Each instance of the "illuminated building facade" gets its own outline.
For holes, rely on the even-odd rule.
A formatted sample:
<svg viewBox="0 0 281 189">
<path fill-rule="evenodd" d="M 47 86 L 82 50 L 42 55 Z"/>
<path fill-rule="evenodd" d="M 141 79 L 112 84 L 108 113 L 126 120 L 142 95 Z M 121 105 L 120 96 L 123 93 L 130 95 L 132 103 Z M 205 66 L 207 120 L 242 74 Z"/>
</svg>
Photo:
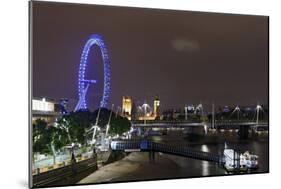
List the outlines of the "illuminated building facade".
<svg viewBox="0 0 281 189">
<path fill-rule="evenodd" d="M 160 115 L 160 101 L 158 96 L 155 96 L 154 101 L 154 115 L 155 117 L 159 117 Z"/>
<path fill-rule="evenodd" d="M 32 122 L 33 122 L 38 119 L 42 119 L 46 121 L 49 125 L 50 124 L 54 123 L 56 118 L 60 115 L 59 104 L 54 100 L 43 98 L 33 98 L 32 101 Z"/>
<path fill-rule="evenodd" d="M 126 117 L 130 120 L 131 120 L 132 103 L 132 99 L 131 98 L 127 96 L 123 96 L 122 99 L 122 115 Z"/>
<path fill-rule="evenodd" d="M 158 96 L 155 96 L 153 103 L 153 107 L 151 106 L 145 101 L 144 104 L 136 106 L 133 102 L 130 96 L 123 96 L 122 99 L 122 115 L 130 120 L 154 120 L 158 118 L 160 119 L 160 101 Z"/>
<path fill-rule="evenodd" d="M 139 111 L 140 117 L 139 115 L 138 120 L 154 120 L 155 118 L 154 114 L 153 116 L 153 111 L 149 104 L 145 102 L 144 103 L 141 107 L 140 105 Z"/>
<path fill-rule="evenodd" d="M 68 112 L 68 99 L 66 98 L 62 98 L 61 100 L 60 98 L 59 104 L 60 110 L 60 114 L 67 114 Z"/>
</svg>

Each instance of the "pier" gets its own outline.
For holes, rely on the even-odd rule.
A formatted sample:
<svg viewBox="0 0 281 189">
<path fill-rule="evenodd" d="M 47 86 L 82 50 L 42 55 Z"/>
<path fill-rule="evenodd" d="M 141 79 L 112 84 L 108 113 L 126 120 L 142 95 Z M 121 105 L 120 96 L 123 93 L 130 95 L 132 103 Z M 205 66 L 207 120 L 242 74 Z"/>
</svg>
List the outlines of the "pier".
<svg viewBox="0 0 281 189">
<path fill-rule="evenodd" d="M 156 152 L 160 152 L 175 155 L 202 160 L 218 163 L 219 165 L 223 165 L 224 163 L 224 157 L 220 155 L 202 151 L 194 150 L 187 146 L 179 146 L 167 144 L 158 143 L 147 140 L 120 140 L 116 141 L 112 141 L 111 144 L 111 149 L 114 151 L 135 152 L 133 151 L 144 152 L 150 152 L 150 155 L 153 158 L 154 157 L 152 153 Z"/>
</svg>

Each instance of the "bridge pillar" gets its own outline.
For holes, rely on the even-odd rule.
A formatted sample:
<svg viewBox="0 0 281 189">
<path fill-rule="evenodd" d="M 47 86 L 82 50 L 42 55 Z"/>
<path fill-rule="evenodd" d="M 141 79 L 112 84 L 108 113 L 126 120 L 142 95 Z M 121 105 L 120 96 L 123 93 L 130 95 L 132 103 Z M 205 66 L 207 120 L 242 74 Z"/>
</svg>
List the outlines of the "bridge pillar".
<svg viewBox="0 0 281 189">
<path fill-rule="evenodd" d="M 239 132 L 238 133 L 240 138 L 243 139 L 247 139 L 249 135 L 249 126 L 246 125 L 242 126 L 244 125 L 240 125 L 239 128 Z"/>
<path fill-rule="evenodd" d="M 139 127 L 138 130 L 138 134 L 136 135 L 141 136 L 142 134 L 142 128 Z"/>
</svg>

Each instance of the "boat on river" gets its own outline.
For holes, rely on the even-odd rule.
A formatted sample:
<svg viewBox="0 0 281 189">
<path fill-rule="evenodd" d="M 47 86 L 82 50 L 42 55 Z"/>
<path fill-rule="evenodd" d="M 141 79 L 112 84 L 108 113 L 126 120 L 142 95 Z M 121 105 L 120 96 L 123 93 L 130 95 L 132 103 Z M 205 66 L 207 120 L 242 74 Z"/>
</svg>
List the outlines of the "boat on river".
<svg viewBox="0 0 281 189">
<path fill-rule="evenodd" d="M 244 152 L 246 153 L 241 154 L 236 151 L 233 149 L 224 149 L 224 154 L 223 152 L 225 162 L 224 164 L 224 168 L 229 172 L 237 172 L 235 171 L 242 172 L 247 171 L 251 169 L 257 169 L 258 167 L 258 156 L 250 153 L 249 151 Z"/>
</svg>

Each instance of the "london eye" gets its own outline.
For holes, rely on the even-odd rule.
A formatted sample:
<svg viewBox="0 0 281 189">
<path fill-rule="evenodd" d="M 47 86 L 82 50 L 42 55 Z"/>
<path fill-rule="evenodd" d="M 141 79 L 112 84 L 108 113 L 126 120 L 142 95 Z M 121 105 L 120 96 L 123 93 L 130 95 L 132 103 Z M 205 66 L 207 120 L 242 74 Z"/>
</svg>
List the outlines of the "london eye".
<svg viewBox="0 0 281 189">
<path fill-rule="evenodd" d="M 103 36 L 97 35 L 99 34 L 94 34 L 89 37 L 84 47 L 81 55 L 79 68 L 78 77 L 78 92 L 79 100 L 74 110 L 75 111 L 86 109 L 87 109 L 88 106 L 86 98 L 87 93 L 88 89 L 91 84 L 95 84 L 97 81 L 93 79 L 87 78 L 85 74 L 88 62 L 88 58 L 89 52 L 92 46 L 96 45 L 100 48 L 103 64 L 103 73 L 104 71 L 103 77 L 104 75 L 103 84 L 103 91 L 99 106 L 103 108 L 107 106 L 110 92 L 110 65 L 107 48 L 102 37 Z"/>
</svg>

